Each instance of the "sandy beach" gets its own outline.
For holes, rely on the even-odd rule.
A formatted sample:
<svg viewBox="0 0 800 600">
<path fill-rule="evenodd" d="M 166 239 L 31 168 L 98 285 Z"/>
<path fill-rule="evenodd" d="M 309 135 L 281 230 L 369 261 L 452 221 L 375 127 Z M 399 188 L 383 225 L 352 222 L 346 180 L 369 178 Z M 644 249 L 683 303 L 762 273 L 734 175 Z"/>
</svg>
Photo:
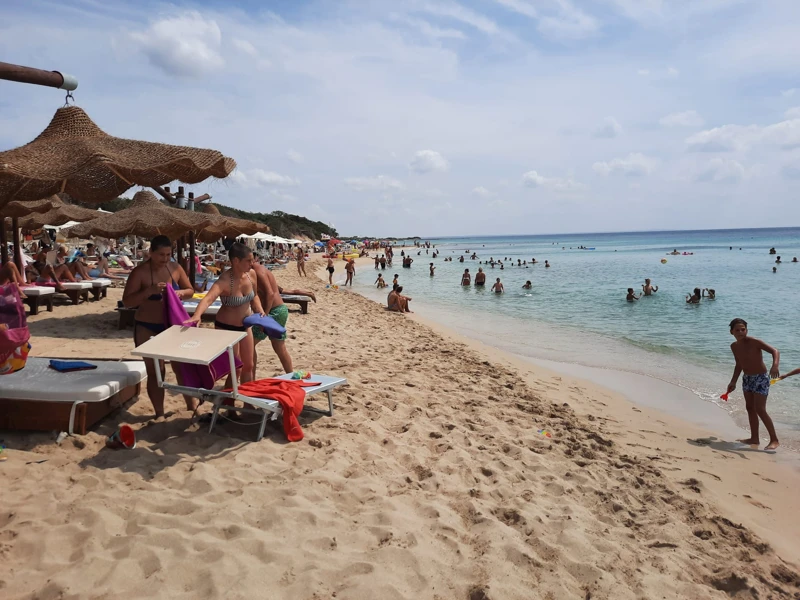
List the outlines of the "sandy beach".
<svg viewBox="0 0 800 600">
<path fill-rule="evenodd" d="M 3 433 L 8 460 L 0 465 L 5 485 L 0 522 L 0 596 L 9 600 L 111 598 L 374 598 L 487 599 L 800 598 L 799 475 L 792 461 L 733 445 L 716 434 L 628 400 L 600 386 L 539 367 L 411 316 L 388 313 L 383 307 L 350 291 L 326 289 L 311 263 L 302 281 L 292 265 L 276 274 L 281 286 L 313 289 L 319 297 L 306 316 L 290 306 L 289 346 L 296 368 L 347 377 L 350 385 L 334 392 L 335 416 L 303 416 L 304 441 L 290 444 L 276 427 L 256 444 L 254 427 L 224 422 L 211 434 L 191 420 L 180 397 L 167 396 L 168 419 L 150 422 L 151 407 L 146 395 L 87 434 L 55 444 L 55 434 Z M 122 291 L 115 288 L 106 299 L 29 318 L 34 355 L 60 357 L 127 357 L 133 347 L 131 330 L 117 332 L 114 306 Z M 106 450 L 103 440 L 123 422 L 137 429 L 138 448 L 128 451 Z M 281 365 L 267 347 L 260 346 L 258 376 L 278 374 Z"/>
</svg>

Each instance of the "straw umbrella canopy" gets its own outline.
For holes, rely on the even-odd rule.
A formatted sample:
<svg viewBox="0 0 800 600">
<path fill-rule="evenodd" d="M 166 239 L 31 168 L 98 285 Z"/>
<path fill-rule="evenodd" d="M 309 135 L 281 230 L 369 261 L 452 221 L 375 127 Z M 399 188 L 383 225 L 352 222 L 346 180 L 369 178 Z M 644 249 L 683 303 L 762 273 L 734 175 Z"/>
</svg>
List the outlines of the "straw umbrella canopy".
<svg viewBox="0 0 800 600">
<path fill-rule="evenodd" d="M 74 106 L 58 108 L 48 127 L 33 141 L 16 149 L 0 152 L 0 209 L 13 200 L 35 201 L 58 192 L 66 192 L 90 204 L 100 204 L 117 197 L 134 185 L 161 186 L 175 180 L 187 183 L 198 183 L 210 177 L 225 178 L 232 172 L 236 165 L 235 161 L 214 150 L 196 148 L 116 138 L 102 131 L 81 108 Z"/>
<path fill-rule="evenodd" d="M 87 238 L 91 236 L 98 236 L 108 238 L 117 238 L 132 235 L 150 238 L 163 234 L 174 240 L 190 231 L 201 231 L 210 221 L 207 216 L 199 213 L 169 207 L 160 202 L 152 192 L 143 190 L 136 193 L 130 206 L 117 212 L 103 215 L 91 220 L 69 228 L 62 233 L 68 237 Z"/>
<path fill-rule="evenodd" d="M 97 218 L 102 215 L 97 210 L 84 208 L 79 206 L 64 203 L 59 200 L 57 204 L 51 210 L 44 212 L 31 213 L 26 217 L 19 219 L 18 224 L 21 229 L 28 231 L 41 228 L 46 225 L 57 226 L 63 225 L 69 222 L 84 222 Z"/>
<path fill-rule="evenodd" d="M 251 235 L 257 233 L 265 233 L 269 231 L 269 227 L 265 224 L 238 218 L 221 216 L 219 209 L 214 205 L 209 203 L 201 205 L 200 212 L 209 218 L 210 222 L 202 232 L 197 232 L 199 241 L 214 241 L 224 236 L 235 237 L 246 235 Z"/>
</svg>

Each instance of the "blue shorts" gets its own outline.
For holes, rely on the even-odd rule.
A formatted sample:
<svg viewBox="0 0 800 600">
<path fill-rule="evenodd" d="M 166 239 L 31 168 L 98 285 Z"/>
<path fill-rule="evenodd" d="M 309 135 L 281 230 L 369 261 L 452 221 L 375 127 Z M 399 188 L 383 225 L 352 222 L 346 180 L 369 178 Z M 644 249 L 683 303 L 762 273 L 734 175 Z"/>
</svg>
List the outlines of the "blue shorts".
<svg viewBox="0 0 800 600">
<path fill-rule="evenodd" d="M 751 375 L 743 375 L 742 386 L 743 391 L 750 392 L 764 396 L 768 396 L 770 389 L 770 379 L 767 373 L 761 373 L 763 374 Z"/>
</svg>

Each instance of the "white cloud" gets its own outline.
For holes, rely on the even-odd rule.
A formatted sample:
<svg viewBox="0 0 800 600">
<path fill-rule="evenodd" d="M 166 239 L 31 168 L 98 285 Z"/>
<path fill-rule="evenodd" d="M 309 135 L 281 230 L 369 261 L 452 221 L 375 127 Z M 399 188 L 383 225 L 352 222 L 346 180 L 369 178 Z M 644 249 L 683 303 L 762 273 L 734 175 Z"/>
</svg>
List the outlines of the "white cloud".
<svg viewBox="0 0 800 600">
<path fill-rule="evenodd" d="M 296 164 L 301 164 L 305 162 L 304 156 L 300 153 L 292 149 L 289 149 L 286 154 L 287 159 Z"/>
<path fill-rule="evenodd" d="M 700 127 L 705 124 L 703 118 L 694 110 L 687 110 L 687 111 L 672 113 L 661 118 L 658 122 L 665 127 Z"/>
<path fill-rule="evenodd" d="M 677 68 L 673 67 L 668 67 L 667 71 L 667 75 L 674 78 L 679 76 L 680 72 Z"/>
<path fill-rule="evenodd" d="M 450 28 L 441 28 L 433 25 L 426 20 L 413 18 L 395 13 L 389 16 L 393 21 L 402 23 L 417 30 L 423 35 L 437 40 L 442 39 L 458 39 L 463 40 L 468 38 L 461 30 Z"/>
<path fill-rule="evenodd" d="M 577 8 L 568 0 L 556 0 L 558 7 L 557 14 L 550 16 L 545 16 L 540 19 L 538 28 L 543 34 L 559 38 L 583 38 L 596 32 L 600 28 L 596 19 Z"/>
<path fill-rule="evenodd" d="M 400 181 L 384 175 L 379 175 L 372 177 L 353 177 L 344 179 L 344 184 L 355 191 L 368 191 L 372 192 L 377 191 L 395 191 L 402 190 L 404 186 Z"/>
<path fill-rule="evenodd" d="M 784 90 L 781 92 L 781 96 L 785 98 L 789 98 L 792 97 L 796 94 L 797 90 L 796 88 L 789 88 L 791 89 Z"/>
<path fill-rule="evenodd" d="M 800 119 L 800 106 L 796 107 L 794 107 L 787 110 L 784 115 L 786 119 Z"/>
<path fill-rule="evenodd" d="M 606 176 L 618 173 L 627 176 L 640 176 L 647 175 L 655 169 L 658 160 L 640 153 L 632 153 L 624 158 L 616 158 L 610 161 L 595 162 L 593 165 L 593 170 L 600 175 Z"/>
<path fill-rule="evenodd" d="M 437 16 L 448 18 L 455 20 L 470 26 L 488 35 L 495 35 L 502 32 L 495 22 L 485 16 L 466 8 L 454 2 L 430 2 L 421 6 L 421 10 Z"/>
<path fill-rule="evenodd" d="M 800 146 L 800 118 L 790 118 L 790 119 L 763 127 L 755 125 L 745 126 L 730 124 L 697 133 L 687 138 L 686 143 L 690 150 L 714 152 L 737 151 L 744 151 L 756 145 L 760 144 L 776 146 L 785 149 L 791 149 Z"/>
<path fill-rule="evenodd" d="M 221 68 L 225 64 L 220 52 L 222 34 L 215 20 L 203 18 L 200 13 L 192 11 L 179 16 L 161 19 L 152 23 L 146 31 L 131 33 L 130 37 L 147 57 L 152 64 L 160 68 L 169 75 L 181 77 L 196 77 Z"/>
<path fill-rule="evenodd" d="M 600 126 L 597 127 L 593 133 L 593 137 L 598 138 L 615 138 L 622 132 L 622 128 L 615 118 L 611 117 L 607 117 Z"/>
<path fill-rule="evenodd" d="M 251 42 L 241 39 L 234 39 L 232 42 L 233 46 L 238 50 L 253 57 L 258 57 L 258 52 Z"/>
<path fill-rule="evenodd" d="M 502 5 L 511 10 L 527 17 L 534 18 L 537 16 L 537 9 L 531 4 L 523 0 L 495 0 L 496 3 Z"/>
<path fill-rule="evenodd" d="M 432 172 L 443 172 L 448 170 L 449 164 L 446 158 L 436 151 L 430 150 L 417 151 L 409 166 L 414 171 L 421 174 Z"/>
<path fill-rule="evenodd" d="M 720 158 L 718 157 L 711 160 L 695 177 L 695 181 L 702 182 L 736 183 L 742 180 L 747 174 L 745 167 L 737 161 L 729 158 Z"/>
<path fill-rule="evenodd" d="M 270 171 L 266 171 L 262 169 L 251 169 L 246 171 L 239 169 L 232 173 L 229 177 L 233 182 L 243 187 L 265 187 L 269 186 L 288 187 L 299 185 L 299 180 Z"/>
<path fill-rule="evenodd" d="M 491 191 L 486 188 L 482 186 L 478 186 L 473 189 L 471 193 L 476 196 L 483 198 L 489 198 L 494 195 Z"/>
<path fill-rule="evenodd" d="M 290 194 L 286 193 L 281 190 L 277 189 L 272 189 L 267 192 L 270 196 L 288 202 L 296 202 L 297 198 Z"/>
<path fill-rule="evenodd" d="M 551 178 L 540 175 L 537 171 L 533 170 L 523 174 L 522 179 L 523 186 L 534 188 L 540 188 L 560 193 L 578 192 L 585 189 L 584 185 L 571 179 Z"/>
<path fill-rule="evenodd" d="M 648 76 L 650 73 L 649 69 L 644 68 L 637 70 L 637 74 L 641 76 Z"/>
</svg>

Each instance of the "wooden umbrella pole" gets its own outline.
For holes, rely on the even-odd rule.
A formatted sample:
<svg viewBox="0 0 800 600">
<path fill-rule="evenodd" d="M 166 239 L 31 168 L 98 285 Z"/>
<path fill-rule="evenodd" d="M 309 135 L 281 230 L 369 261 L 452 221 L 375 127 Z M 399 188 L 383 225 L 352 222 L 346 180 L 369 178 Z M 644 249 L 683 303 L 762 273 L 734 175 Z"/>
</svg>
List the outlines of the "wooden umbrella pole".
<svg viewBox="0 0 800 600">
<path fill-rule="evenodd" d="M 12 221 L 14 252 L 14 262 L 21 274 L 24 269 L 22 261 L 20 231 L 18 222 L 18 218 L 14 217 Z"/>
<path fill-rule="evenodd" d="M 39 85 L 73 91 L 78 87 L 78 80 L 73 76 L 55 71 L 48 71 L 2 62 L 0 62 L 0 79 L 22 83 Z"/>
<path fill-rule="evenodd" d="M 180 266 L 183 267 L 183 252 L 185 244 L 185 240 L 184 236 L 180 236 L 177 241 L 177 251 L 176 258 Z"/>
<path fill-rule="evenodd" d="M 7 245 L 6 228 L 6 220 L 4 217 L 0 219 L 0 267 L 4 266 L 8 262 L 9 258 Z"/>
<path fill-rule="evenodd" d="M 195 284 L 196 272 L 196 245 L 195 232 L 191 230 L 188 235 L 189 243 L 190 247 L 189 262 L 189 276 L 190 282 L 194 288 Z"/>
</svg>

